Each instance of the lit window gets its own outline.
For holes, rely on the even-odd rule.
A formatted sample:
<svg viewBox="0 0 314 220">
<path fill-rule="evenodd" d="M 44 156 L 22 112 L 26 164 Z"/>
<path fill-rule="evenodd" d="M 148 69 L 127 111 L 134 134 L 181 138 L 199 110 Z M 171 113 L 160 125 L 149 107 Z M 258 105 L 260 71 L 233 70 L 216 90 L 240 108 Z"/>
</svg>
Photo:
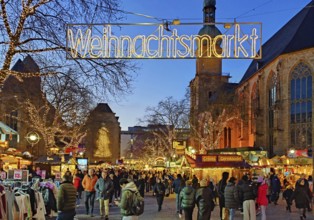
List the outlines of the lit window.
<svg viewBox="0 0 314 220">
<path fill-rule="evenodd" d="M 293 70 L 291 74 L 290 89 L 290 106 L 291 140 L 291 145 L 298 147 L 307 147 L 308 145 L 312 146 L 312 75 L 311 71 L 309 67 L 303 63 L 299 63 Z"/>
</svg>

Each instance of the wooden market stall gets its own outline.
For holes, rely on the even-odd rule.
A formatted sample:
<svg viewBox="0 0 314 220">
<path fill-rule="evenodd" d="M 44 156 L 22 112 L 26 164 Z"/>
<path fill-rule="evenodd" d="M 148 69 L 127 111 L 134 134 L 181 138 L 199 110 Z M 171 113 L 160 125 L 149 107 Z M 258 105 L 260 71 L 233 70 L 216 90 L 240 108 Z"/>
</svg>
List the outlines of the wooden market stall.
<svg viewBox="0 0 314 220">
<path fill-rule="evenodd" d="M 0 158 L 3 170 L 7 171 L 10 170 L 15 169 L 19 169 L 23 167 L 26 167 L 31 165 L 31 160 L 23 158 L 21 155 L 7 154 L 0 154 Z"/>
<path fill-rule="evenodd" d="M 245 161 L 241 155 L 226 155 L 214 154 L 210 155 L 194 154 L 187 152 L 186 153 L 185 157 L 191 167 L 191 175 L 196 175 L 200 179 L 206 178 L 207 179 L 211 179 L 214 183 L 218 183 L 218 182 L 222 177 L 222 172 L 228 172 L 230 177 L 233 176 L 240 180 L 241 176 L 249 171 L 250 165 L 247 163 Z"/>
</svg>

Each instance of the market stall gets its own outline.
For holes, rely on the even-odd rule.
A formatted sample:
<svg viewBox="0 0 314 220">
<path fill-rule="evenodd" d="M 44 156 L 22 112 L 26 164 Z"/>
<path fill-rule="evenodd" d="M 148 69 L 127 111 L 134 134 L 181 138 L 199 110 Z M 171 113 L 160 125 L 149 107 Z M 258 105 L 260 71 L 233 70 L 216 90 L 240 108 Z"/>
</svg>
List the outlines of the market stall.
<svg viewBox="0 0 314 220">
<path fill-rule="evenodd" d="M 6 149 L 12 147 L 16 148 L 19 141 L 19 137 L 18 132 L 14 130 L 10 127 L 4 123 L 0 121 L 0 149 Z"/>
<path fill-rule="evenodd" d="M 276 156 L 270 159 L 263 159 L 259 161 L 259 167 L 254 167 L 255 172 L 259 172 L 261 175 L 265 175 L 269 174 L 270 170 L 270 168 L 274 169 L 276 173 L 279 177 L 282 183 L 283 183 L 284 179 L 286 179 L 290 184 L 294 185 L 297 180 L 299 179 L 302 174 L 304 174 L 307 176 L 312 175 L 313 167 L 313 163 L 312 158 L 301 156 L 290 158 L 285 155 L 281 156 Z"/>
<path fill-rule="evenodd" d="M 4 154 L 0 154 L 0 158 L 2 167 L 5 171 L 13 169 L 19 169 L 23 167 L 31 165 L 31 161 L 28 159 L 23 158 L 22 155 L 18 154 L 19 155 L 5 153 Z"/>
<path fill-rule="evenodd" d="M 187 161 L 191 167 L 191 175 L 196 175 L 200 179 L 204 178 L 211 179 L 214 183 L 218 183 L 222 176 L 222 172 L 228 172 L 229 176 L 233 176 L 239 179 L 241 178 L 243 174 L 249 172 L 250 164 L 246 163 L 242 156 L 236 154 L 234 155 L 229 154 L 227 155 L 223 155 L 217 154 L 213 155 L 201 154 L 193 154 L 187 151 L 185 157 Z"/>
</svg>

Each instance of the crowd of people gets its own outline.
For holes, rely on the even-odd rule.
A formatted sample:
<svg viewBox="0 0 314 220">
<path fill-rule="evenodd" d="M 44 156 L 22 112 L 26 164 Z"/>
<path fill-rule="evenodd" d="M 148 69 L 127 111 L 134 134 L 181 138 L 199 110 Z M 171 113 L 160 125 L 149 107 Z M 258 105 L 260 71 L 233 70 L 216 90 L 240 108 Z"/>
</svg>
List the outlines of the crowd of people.
<svg viewBox="0 0 314 220">
<path fill-rule="evenodd" d="M 100 170 L 89 169 L 85 175 L 81 171 L 77 170 L 73 176 L 70 172 L 66 173 L 61 184 L 58 196 L 58 220 L 67 219 L 73 219 L 75 214 L 75 206 L 79 205 L 82 198 L 82 191 L 85 191 L 85 210 L 87 215 L 94 216 L 94 206 L 95 200 L 98 200 L 100 208 L 100 216 L 104 219 L 109 219 L 110 213 L 110 206 L 116 205 L 120 207 L 122 220 L 135 219 L 139 218 L 132 210 L 132 200 L 134 193 L 138 193 L 142 198 L 149 193 L 156 197 L 157 208 L 158 212 L 162 210 L 164 198 L 175 192 L 176 199 L 176 212 L 180 219 L 184 216 L 185 220 L 192 220 L 193 212 L 197 206 L 197 220 L 207 220 L 211 218 L 211 214 L 215 207 L 219 205 L 220 219 L 225 220 L 233 220 L 236 212 L 242 212 L 244 220 L 255 220 L 256 216 L 260 214 L 262 220 L 266 220 L 266 209 L 269 203 L 277 204 L 280 192 L 283 192 L 283 197 L 287 202 L 286 210 L 291 212 L 291 207 L 293 200 L 299 212 L 301 220 L 306 219 L 306 210 L 311 211 L 310 207 L 312 196 L 311 188 L 312 184 L 312 176 L 307 179 L 304 175 L 293 185 L 286 181 L 282 183 L 272 168 L 269 176 L 259 176 L 256 178 L 248 174 L 243 175 L 239 180 L 232 176 L 230 177 L 228 172 L 224 172 L 220 181 L 216 184 L 208 178 L 199 179 L 194 175 L 192 179 L 185 175 L 178 174 L 165 171 L 144 171 L 104 169 Z M 66 200 L 67 204 L 63 205 Z"/>
<path fill-rule="evenodd" d="M 217 187 L 219 198 L 220 214 L 220 218 L 224 220 L 228 219 L 233 220 L 235 211 L 240 210 L 243 215 L 243 220 L 255 220 L 256 216 L 260 214 L 262 220 L 266 220 L 266 209 L 269 203 L 272 203 L 277 206 L 280 193 L 283 192 L 283 197 L 286 201 L 286 210 L 291 212 L 291 206 L 293 201 L 295 201 L 295 207 L 299 210 L 300 218 L 302 220 L 306 219 L 306 210 L 311 211 L 312 191 L 312 177 L 310 176 L 306 179 L 305 175 L 301 175 L 300 179 L 296 182 L 295 187 L 288 182 L 282 183 L 276 174 L 274 169 L 271 169 L 269 176 L 258 176 L 255 180 L 249 175 L 244 175 L 239 181 L 234 177 L 229 178 L 229 173 L 223 173 L 222 178 L 219 182 Z"/>
</svg>

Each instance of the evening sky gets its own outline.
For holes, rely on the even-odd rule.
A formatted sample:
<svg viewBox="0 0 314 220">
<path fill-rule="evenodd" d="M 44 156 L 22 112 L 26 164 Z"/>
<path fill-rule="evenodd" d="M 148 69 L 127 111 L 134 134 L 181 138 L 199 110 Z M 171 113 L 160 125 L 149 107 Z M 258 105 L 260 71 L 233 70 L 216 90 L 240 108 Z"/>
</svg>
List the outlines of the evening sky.
<svg viewBox="0 0 314 220">
<path fill-rule="evenodd" d="M 122 130 L 126 130 L 130 127 L 138 125 L 138 119 L 145 115 L 145 109 L 149 106 L 157 106 L 158 102 L 170 96 L 176 99 L 182 99 L 190 81 L 194 78 L 196 70 L 195 64 L 195 60 L 135 60 L 140 68 L 137 72 L 133 87 L 132 94 L 127 95 L 116 102 L 109 103 L 110 107 L 119 119 Z M 235 18 L 237 22 L 262 22 L 262 42 L 264 43 L 295 15 L 305 6 L 311 1 L 308 0 L 236 0 L 216 0 L 216 22 L 233 22 Z M 180 19 L 181 22 L 202 22 L 203 18 L 202 7 L 203 9 L 203 0 L 122 0 L 121 8 L 125 13 L 123 22 L 128 23 L 140 23 L 144 22 L 161 23 L 175 19 Z M 239 82 L 247 69 L 251 60 L 226 60 L 223 60 L 223 73 L 229 73 L 231 76 L 230 82 Z M 145 27 L 138 27 L 140 33 Z M 136 14 L 143 14 L 143 16 L 135 15 Z"/>
</svg>

